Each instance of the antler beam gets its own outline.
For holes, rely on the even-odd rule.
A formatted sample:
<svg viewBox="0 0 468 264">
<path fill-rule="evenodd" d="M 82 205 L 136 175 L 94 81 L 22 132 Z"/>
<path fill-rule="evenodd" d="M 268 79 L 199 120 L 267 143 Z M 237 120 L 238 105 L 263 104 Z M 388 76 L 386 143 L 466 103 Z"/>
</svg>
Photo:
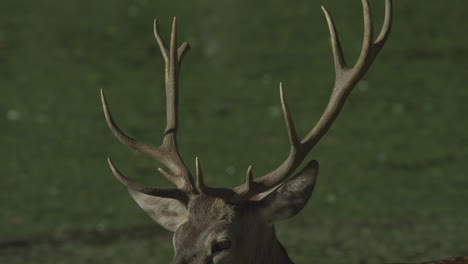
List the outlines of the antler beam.
<svg viewBox="0 0 468 264">
<path fill-rule="evenodd" d="M 364 23 L 364 34 L 363 43 L 359 58 L 353 67 L 348 67 L 345 60 L 338 34 L 336 30 L 334 22 L 327 10 L 322 6 L 327 22 L 329 28 L 336 75 L 335 84 L 328 105 L 317 123 L 307 135 L 301 141 L 297 135 L 293 120 L 287 106 L 282 86 L 280 83 L 280 95 L 283 112 L 288 132 L 289 139 L 291 146 L 289 155 L 285 161 L 275 170 L 255 180 L 250 184 L 244 184 L 233 189 L 237 195 L 232 198 L 237 202 L 242 202 L 251 198 L 258 194 L 272 189 L 284 182 L 298 167 L 312 149 L 320 140 L 330 128 L 342 109 L 348 96 L 357 83 L 361 80 L 385 43 L 389 36 L 392 24 L 392 0 L 385 0 L 385 17 L 383 26 L 378 37 L 374 41 L 373 24 L 368 0 L 362 0 Z"/>
</svg>

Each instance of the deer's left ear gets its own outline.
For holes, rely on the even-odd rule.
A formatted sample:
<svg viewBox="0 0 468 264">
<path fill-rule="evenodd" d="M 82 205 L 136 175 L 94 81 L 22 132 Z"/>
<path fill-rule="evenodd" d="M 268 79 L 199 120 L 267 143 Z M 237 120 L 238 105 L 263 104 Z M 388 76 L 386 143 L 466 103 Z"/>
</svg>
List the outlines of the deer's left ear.
<svg viewBox="0 0 468 264">
<path fill-rule="evenodd" d="M 299 213 L 304 207 L 308 201 L 313 191 L 318 173 L 318 162 L 314 160 L 306 165 L 300 172 L 295 175 L 284 184 L 269 194 L 259 202 L 260 215 L 270 222 L 274 222 L 289 218 Z"/>
<path fill-rule="evenodd" d="M 187 220 L 188 215 L 188 211 L 184 204 L 174 199 L 152 196 L 128 189 L 129 193 L 132 197 L 145 212 L 154 220 L 162 226 L 168 230 L 174 232 Z"/>
</svg>

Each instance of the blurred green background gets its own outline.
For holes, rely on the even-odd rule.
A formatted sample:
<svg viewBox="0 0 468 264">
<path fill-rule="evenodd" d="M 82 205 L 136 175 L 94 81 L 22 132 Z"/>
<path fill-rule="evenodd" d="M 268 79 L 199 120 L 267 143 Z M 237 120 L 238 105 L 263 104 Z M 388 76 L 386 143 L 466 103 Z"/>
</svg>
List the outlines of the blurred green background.
<svg viewBox="0 0 468 264">
<path fill-rule="evenodd" d="M 121 145 L 109 132 L 102 113 L 98 90 L 104 89 L 116 120 L 127 133 L 142 141 L 159 145 L 165 124 L 164 65 L 152 33 L 153 18 L 158 17 L 163 35 L 167 40 L 172 17 L 178 16 L 180 41 L 188 41 L 192 47 L 184 62 L 181 76 L 179 145 L 183 158 L 193 168 L 195 155 L 201 157 L 208 183 L 215 186 L 232 187 L 242 183 L 246 167 L 253 163 L 255 176 L 263 175 L 277 166 L 288 154 L 288 141 L 279 103 L 278 84 L 282 80 L 300 134 L 304 135 L 319 117 L 328 101 L 334 78 L 328 30 L 319 5 L 324 4 L 334 16 L 349 63 L 355 61 L 360 50 L 362 35 L 362 16 L 360 0 L 290 1 L 283 0 L 261 1 L 237 0 L 159 1 L 155 0 L 111 1 L 3 0 L 0 9 L 0 157 L 1 161 L 0 208 L 0 263 L 169 263 L 172 257 L 171 233 L 154 224 L 133 201 L 107 168 L 106 157 L 110 156 L 124 173 L 140 182 L 170 186 L 156 171 L 158 163 Z M 466 161 L 468 157 L 468 90 L 467 83 L 468 45 L 467 1 L 395 1 L 394 28 L 390 39 L 364 80 L 360 82 L 349 99 L 343 112 L 325 138 L 309 155 L 309 159 L 318 159 L 321 165 L 320 177 L 313 196 L 303 213 L 278 225 L 279 236 L 293 260 L 299 263 L 373 263 L 429 260 L 468 254 L 468 178 Z M 384 0 L 371 0 L 376 28 L 380 29 L 383 17 Z"/>
</svg>

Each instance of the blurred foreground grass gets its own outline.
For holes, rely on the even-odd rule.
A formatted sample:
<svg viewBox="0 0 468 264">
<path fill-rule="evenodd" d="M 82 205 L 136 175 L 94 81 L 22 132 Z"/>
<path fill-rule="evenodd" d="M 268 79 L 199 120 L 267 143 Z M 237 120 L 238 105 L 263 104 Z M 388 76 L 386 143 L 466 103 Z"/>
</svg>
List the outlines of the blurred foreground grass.
<svg viewBox="0 0 468 264">
<path fill-rule="evenodd" d="M 278 82 L 283 82 L 299 132 L 305 134 L 321 114 L 333 84 L 332 61 L 326 25 L 319 6 L 324 3 L 335 18 L 349 62 L 354 61 L 360 49 L 362 32 L 361 12 L 359 1 L 256 1 L 99 1 L 44 1 L 6 0 L 0 10 L 0 130 L 2 182 L 0 189 L 0 263 L 168 263 L 172 256 L 170 233 L 155 225 L 132 201 L 107 168 L 105 158 L 110 155 L 125 173 L 137 181 L 168 186 L 156 172 L 157 163 L 120 145 L 111 135 L 104 122 L 98 91 L 105 89 L 116 120 L 129 134 L 143 141 L 159 144 L 164 125 L 163 63 L 152 35 L 152 19 L 157 17 L 167 38 L 172 15 L 179 16 L 180 41 L 188 41 L 193 48 L 185 60 L 181 75 L 180 148 L 185 161 L 193 168 L 193 158 L 198 155 L 204 164 L 209 183 L 218 186 L 234 186 L 242 182 L 245 168 L 253 163 L 255 176 L 262 175 L 277 166 L 287 155 L 288 143 L 279 105 Z M 466 1 L 456 0 L 446 4 L 440 1 L 395 1 L 395 24 L 391 39 L 364 80 L 357 86 L 333 128 L 309 156 L 321 163 L 320 178 L 311 202 L 300 215 L 279 225 L 278 233 L 293 259 L 299 264 L 321 260 L 325 263 L 373 263 L 426 260 L 468 254 L 468 218 L 467 133 L 468 93 L 466 67 L 468 63 Z M 383 16 L 383 1 L 373 0 L 374 17 L 379 29 Z"/>
</svg>

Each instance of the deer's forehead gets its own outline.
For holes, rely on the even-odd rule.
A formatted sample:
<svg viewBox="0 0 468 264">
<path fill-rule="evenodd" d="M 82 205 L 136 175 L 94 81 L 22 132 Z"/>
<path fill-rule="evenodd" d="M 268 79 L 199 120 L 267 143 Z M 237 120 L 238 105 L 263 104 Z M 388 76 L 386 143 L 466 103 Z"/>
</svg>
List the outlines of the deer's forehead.
<svg viewBox="0 0 468 264">
<path fill-rule="evenodd" d="M 225 204 L 221 201 L 199 201 L 189 205 L 189 215 L 187 221 L 179 227 L 174 236 L 176 247 L 185 248 L 185 245 L 191 245 L 191 247 L 196 248 L 202 247 L 203 248 L 212 241 L 227 233 L 230 227 L 233 223 L 236 215 L 235 211 L 233 207 Z"/>
<path fill-rule="evenodd" d="M 240 211 L 238 207 L 226 203 L 222 200 L 217 198 L 205 197 L 197 198 L 189 203 L 189 212 L 187 221 L 177 230 L 176 235 L 177 238 L 185 241 L 192 241 L 200 239 L 206 240 L 210 235 L 214 237 L 228 230 L 230 226 L 232 226 L 240 216 Z"/>
<path fill-rule="evenodd" d="M 213 221 L 231 221 L 236 218 L 239 214 L 239 208 L 233 205 L 227 203 L 221 199 L 202 195 L 189 203 L 188 209 L 189 215 L 188 221 L 200 222 Z"/>
</svg>

